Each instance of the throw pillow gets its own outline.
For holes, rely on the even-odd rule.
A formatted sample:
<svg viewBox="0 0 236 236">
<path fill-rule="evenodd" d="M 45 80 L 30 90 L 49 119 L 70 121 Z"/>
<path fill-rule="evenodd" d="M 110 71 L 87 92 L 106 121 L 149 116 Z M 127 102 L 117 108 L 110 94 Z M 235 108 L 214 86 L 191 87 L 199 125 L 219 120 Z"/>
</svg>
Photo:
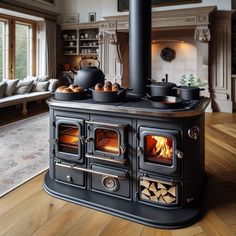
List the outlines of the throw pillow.
<svg viewBox="0 0 236 236">
<path fill-rule="evenodd" d="M 18 79 L 16 80 L 7 80 L 6 83 L 7 85 L 5 91 L 5 96 L 12 96 L 14 93 L 16 89 L 17 85 L 19 81 Z"/>
<path fill-rule="evenodd" d="M 57 79 L 50 79 L 49 81 L 50 83 L 48 89 L 49 91 L 54 92 L 55 92 L 55 91 L 59 85 L 59 80 Z"/>
<path fill-rule="evenodd" d="M 45 82 L 49 80 L 49 76 L 47 75 L 45 76 L 38 76 L 37 81 L 38 82 Z"/>
<path fill-rule="evenodd" d="M 33 92 L 43 92 L 48 90 L 49 82 L 50 81 L 45 81 L 47 82 L 38 82 L 34 83 L 34 85 L 32 91 Z"/>
<path fill-rule="evenodd" d="M 27 76 L 26 79 L 29 80 L 35 80 L 35 82 L 38 78 L 38 76 Z"/>
<path fill-rule="evenodd" d="M 6 82 L 4 81 L 0 83 L 0 98 L 3 98 L 4 96 L 4 94 L 6 86 Z"/>
<path fill-rule="evenodd" d="M 22 94 L 29 93 L 32 89 L 34 81 L 35 80 L 25 79 L 24 80 L 20 80 L 18 84 L 17 85 L 16 89 L 15 94 Z"/>
</svg>

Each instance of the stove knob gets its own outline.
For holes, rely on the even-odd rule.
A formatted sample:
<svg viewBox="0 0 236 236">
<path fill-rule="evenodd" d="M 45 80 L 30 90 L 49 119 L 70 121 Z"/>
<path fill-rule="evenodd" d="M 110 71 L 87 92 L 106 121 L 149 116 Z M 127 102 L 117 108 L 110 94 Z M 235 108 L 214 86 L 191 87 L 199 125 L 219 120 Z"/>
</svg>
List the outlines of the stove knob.
<svg viewBox="0 0 236 236">
<path fill-rule="evenodd" d="M 66 178 L 68 182 L 72 182 L 72 177 L 69 175 L 67 175 Z"/>
<path fill-rule="evenodd" d="M 200 133 L 200 130 L 197 126 L 193 126 L 192 128 L 188 130 L 188 134 L 189 138 L 194 139 L 192 140 L 197 140 Z"/>
<path fill-rule="evenodd" d="M 114 192 L 118 190 L 119 188 L 119 181 L 115 178 L 107 176 L 103 176 L 101 181 L 103 186 L 107 191 Z"/>
</svg>

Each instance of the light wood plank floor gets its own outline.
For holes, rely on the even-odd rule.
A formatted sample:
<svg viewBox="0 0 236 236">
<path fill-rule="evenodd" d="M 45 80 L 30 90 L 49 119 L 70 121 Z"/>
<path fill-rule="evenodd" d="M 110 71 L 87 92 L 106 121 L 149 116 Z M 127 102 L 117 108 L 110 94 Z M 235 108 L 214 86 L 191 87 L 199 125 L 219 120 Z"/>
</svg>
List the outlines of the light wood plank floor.
<svg viewBox="0 0 236 236">
<path fill-rule="evenodd" d="M 203 219 L 197 223 L 187 228 L 175 230 L 164 230 L 151 228 L 116 217 L 70 203 L 59 200 L 46 194 L 42 188 L 43 178 L 43 174 L 38 176 L 0 199 L 0 235 L 19 236 L 23 236 L 32 235 L 36 236 L 59 235 L 80 235 L 85 236 L 89 235 L 93 236 L 97 235 L 106 236 L 121 235 L 134 236 L 138 235 L 145 236 L 191 236 L 195 235 L 202 236 L 236 236 L 236 114 L 216 113 L 206 115 L 206 169 L 209 179 L 209 183 L 207 195 L 207 212 Z"/>
</svg>

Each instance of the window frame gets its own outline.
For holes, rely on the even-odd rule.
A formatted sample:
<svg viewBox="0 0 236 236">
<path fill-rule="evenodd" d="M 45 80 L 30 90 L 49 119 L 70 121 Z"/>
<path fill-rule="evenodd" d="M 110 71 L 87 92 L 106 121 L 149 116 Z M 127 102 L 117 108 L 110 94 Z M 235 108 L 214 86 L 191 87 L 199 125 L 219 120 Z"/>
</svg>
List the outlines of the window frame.
<svg viewBox="0 0 236 236">
<path fill-rule="evenodd" d="M 36 42 L 37 42 L 36 38 L 37 22 L 21 18 L 9 16 L 8 15 L 0 14 L 0 20 L 7 21 L 9 33 L 9 39 L 8 46 L 9 44 L 8 61 L 8 70 L 7 72 L 8 78 L 5 79 L 9 80 L 16 79 L 15 76 L 15 28 L 16 24 L 29 25 L 31 26 L 32 32 L 32 56 L 31 54 L 32 60 L 32 67 L 31 76 L 35 75 L 36 71 Z"/>
</svg>

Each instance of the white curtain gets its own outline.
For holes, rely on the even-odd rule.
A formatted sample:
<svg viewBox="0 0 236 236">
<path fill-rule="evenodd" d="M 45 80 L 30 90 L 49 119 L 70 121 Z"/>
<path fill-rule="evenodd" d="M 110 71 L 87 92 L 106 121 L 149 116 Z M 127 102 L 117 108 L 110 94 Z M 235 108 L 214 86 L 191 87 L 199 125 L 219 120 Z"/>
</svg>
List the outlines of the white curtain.
<svg viewBox="0 0 236 236">
<path fill-rule="evenodd" d="M 56 78 L 56 22 L 49 21 L 45 20 L 46 21 L 40 22 L 38 24 L 38 70 L 38 75 L 47 75 L 51 78 Z"/>
<path fill-rule="evenodd" d="M 49 75 L 50 78 L 56 78 L 56 22 L 48 21 L 46 21 L 46 74 Z"/>
</svg>

